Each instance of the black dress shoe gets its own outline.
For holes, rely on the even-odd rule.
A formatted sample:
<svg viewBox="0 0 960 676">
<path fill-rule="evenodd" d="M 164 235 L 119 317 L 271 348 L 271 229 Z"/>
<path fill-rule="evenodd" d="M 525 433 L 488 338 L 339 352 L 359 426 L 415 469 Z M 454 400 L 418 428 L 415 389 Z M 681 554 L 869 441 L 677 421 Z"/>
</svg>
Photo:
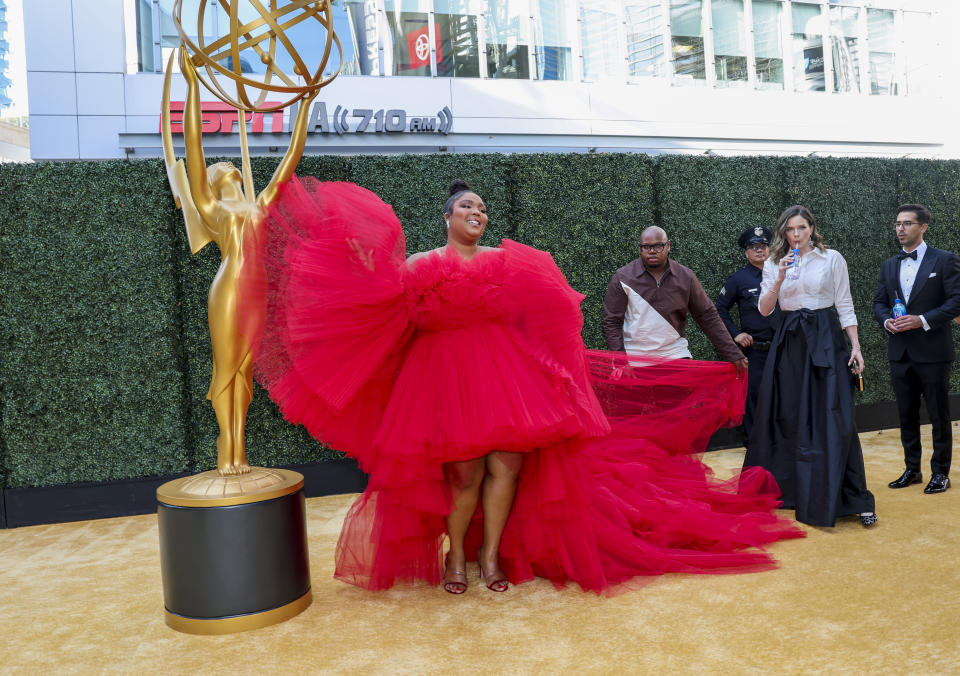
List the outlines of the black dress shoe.
<svg viewBox="0 0 960 676">
<path fill-rule="evenodd" d="M 947 475 L 939 473 L 934 473 L 924 490 L 924 493 L 928 494 L 941 493 L 946 491 L 950 485 L 950 481 Z"/>
<path fill-rule="evenodd" d="M 878 521 L 878 517 L 876 513 L 869 513 L 865 514 L 861 514 L 859 517 L 862 526 L 866 528 L 870 528 L 876 525 Z"/>
<path fill-rule="evenodd" d="M 923 482 L 922 472 L 908 469 L 907 468 L 899 478 L 889 483 L 888 486 L 895 489 L 899 488 L 903 488 L 913 484 L 918 484 Z"/>
</svg>

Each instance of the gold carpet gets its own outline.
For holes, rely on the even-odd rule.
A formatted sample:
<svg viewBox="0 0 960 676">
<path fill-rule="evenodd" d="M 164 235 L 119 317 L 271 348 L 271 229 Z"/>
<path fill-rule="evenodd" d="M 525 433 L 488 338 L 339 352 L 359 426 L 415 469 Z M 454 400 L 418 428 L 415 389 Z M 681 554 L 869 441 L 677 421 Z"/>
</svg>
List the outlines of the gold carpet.
<svg viewBox="0 0 960 676">
<path fill-rule="evenodd" d="M 330 673 L 335 674 L 580 674 L 960 674 L 960 485 L 941 495 L 923 495 L 921 485 L 895 491 L 885 486 L 903 470 L 898 430 L 862 434 L 868 479 L 877 499 L 880 524 L 869 531 L 847 518 L 832 529 L 807 528 L 809 537 L 772 546 L 782 566 L 772 572 L 719 576 L 667 575 L 638 590 L 607 599 L 573 589 L 557 590 L 541 579 L 496 595 L 477 584 L 475 564 L 471 565 L 470 589 L 461 598 L 424 585 L 371 593 L 332 580 L 333 551 L 343 517 L 354 496 L 334 496 L 307 500 L 314 605 L 283 624 L 231 636 L 205 637 L 177 633 L 164 625 L 156 515 L 0 530 L 0 673 L 242 674 Z M 706 460 L 723 477 L 741 464 L 743 450 L 707 453 Z M 929 428 L 924 429 L 924 445 L 929 450 Z"/>
</svg>

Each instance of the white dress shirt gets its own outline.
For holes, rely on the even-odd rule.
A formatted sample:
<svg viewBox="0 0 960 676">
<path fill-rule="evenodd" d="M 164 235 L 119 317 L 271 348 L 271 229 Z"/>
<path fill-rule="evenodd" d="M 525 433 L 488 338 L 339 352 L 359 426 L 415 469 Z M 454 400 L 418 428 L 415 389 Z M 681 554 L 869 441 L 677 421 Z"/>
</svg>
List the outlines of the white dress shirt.
<svg viewBox="0 0 960 676">
<path fill-rule="evenodd" d="M 905 258 L 899 262 L 899 277 L 900 287 L 904 295 L 902 299 L 904 306 L 908 304 L 920 265 L 927 249 L 927 244 L 922 240 L 920 244 L 916 249 L 917 255 L 916 260 L 909 258 Z M 930 327 L 923 315 L 919 315 L 923 327 L 925 331 L 929 331 Z M 892 333 L 887 323 L 893 320 L 885 320 L 884 327 Z"/>
<path fill-rule="evenodd" d="M 799 279 L 784 279 L 777 297 L 781 310 L 794 311 L 803 308 L 814 310 L 836 306 L 841 327 L 858 326 L 851 294 L 847 265 L 844 258 L 837 251 L 830 249 L 823 251 L 816 248 L 802 255 Z M 778 274 L 778 265 L 768 258 L 764 263 L 761 295 L 768 293 L 776 281 Z"/>
<path fill-rule="evenodd" d="M 900 287 L 904 294 L 903 301 L 905 305 L 908 304 L 913 285 L 916 279 L 917 273 L 927 248 L 926 242 L 921 241 L 920 245 L 916 248 L 917 256 L 916 260 L 910 258 L 906 258 L 900 261 L 899 270 L 899 275 Z"/>
</svg>

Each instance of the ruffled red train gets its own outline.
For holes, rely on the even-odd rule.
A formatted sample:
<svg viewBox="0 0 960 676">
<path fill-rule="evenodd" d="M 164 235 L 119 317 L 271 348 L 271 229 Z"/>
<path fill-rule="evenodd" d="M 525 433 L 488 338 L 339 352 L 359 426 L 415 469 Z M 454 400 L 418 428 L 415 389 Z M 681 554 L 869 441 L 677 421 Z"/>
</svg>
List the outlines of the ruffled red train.
<svg viewBox="0 0 960 676">
<path fill-rule="evenodd" d="M 369 487 L 348 512 L 338 546 L 336 577 L 373 590 L 420 578 L 436 585 L 443 579 L 442 550 L 451 498 L 442 465 L 500 450 L 526 453 L 516 498 L 501 543 L 501 566 L 514 584 L 540 575 L 560 586 L 572 580 L 585 589 L 605 593 L 635 578 L 671 572 L 734 572 L 770 568 L 776 561 L 759 547 L 777 540 L 804 535 L 795 524 L 774 516 L 779 490 L 768 473 L 754 467 L 726 482 L 717 481 L 696 454 L 719 426 L 735 424 L 742 414 L 745 385 L 731 364 L 683 360 L 661 361 L 583 349 L 580 301 L 548 254 L 509 240 L 469 261 L 450 251 L 434 252 L 408 267 L 402 230 L 390 207 L 358 185 L 291 180 L 267 215 L 258 241 L 248 240 L 243 293 L 250 299 L 262 294 L 264 304 L 250 303 L 250 317 L 267 308 L 262 332 L 253 334 L 256 375 L 289 421 L 305 425 L 313 436 L 355 457 L 370 475 Z M 468 556 L 480 545 L 483 512 L 479 509 L 468 535 Z"/>
</svg>

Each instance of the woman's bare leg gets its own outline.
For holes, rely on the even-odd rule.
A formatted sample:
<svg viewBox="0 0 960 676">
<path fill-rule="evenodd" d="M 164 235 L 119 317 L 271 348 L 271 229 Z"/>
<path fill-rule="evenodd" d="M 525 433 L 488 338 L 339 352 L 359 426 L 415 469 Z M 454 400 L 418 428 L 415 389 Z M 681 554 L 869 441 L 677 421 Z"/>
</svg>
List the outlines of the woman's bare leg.
<svg viewBox="0 0 960 676">
<path fill-rule="evenodd" d="M 465 536 L 471 520 L 476 510 L 485 471 L 485 462 L 483 457 L 466 461 L 444 464 L 445 480 L 450 487 L 453 498 L 453 506 L 447 518 L 447 528 L 450 539 L 450 550 L 448 554 L 445 576 L 445 588 L 451 592 L 450 582 L 455 585 L 462 584 L 464 589 L 466 584 L 466 558 L 464 548 Z"/>
<path fill-rule="evenodd" d="M 508 585 L 499 565 L 499 549 L 501 537 L 514 500 L 517 484 L 517 480 L 523 461 L 523 454 L 497 451 L 489 454 L 486 458 L 487 475 L 483 484 L 484 543 L 478 557 L 485 583 L 496 591 L 504 591 Z"/>
</svg>

